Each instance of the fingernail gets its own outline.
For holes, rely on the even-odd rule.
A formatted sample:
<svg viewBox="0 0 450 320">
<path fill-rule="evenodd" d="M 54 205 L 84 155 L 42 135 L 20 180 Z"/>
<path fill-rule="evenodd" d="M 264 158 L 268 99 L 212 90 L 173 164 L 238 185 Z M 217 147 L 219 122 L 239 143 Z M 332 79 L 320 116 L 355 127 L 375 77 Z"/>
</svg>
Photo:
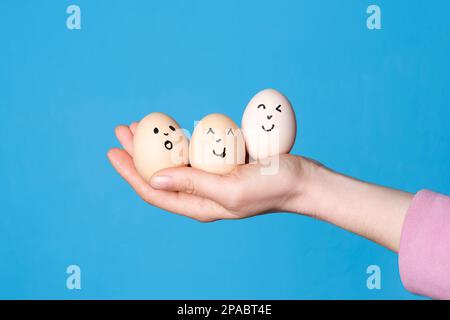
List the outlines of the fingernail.
<svg viewBox="0 0 450 320">
<path fill-rule="evenodd" d="M 152 177 L 150 183 L 153 188 L 161 190 L 167 190 L 171 189 L 172 185 L 172 178 L 169 176 L 154 176 L 156 177 Z"/>
</svg>

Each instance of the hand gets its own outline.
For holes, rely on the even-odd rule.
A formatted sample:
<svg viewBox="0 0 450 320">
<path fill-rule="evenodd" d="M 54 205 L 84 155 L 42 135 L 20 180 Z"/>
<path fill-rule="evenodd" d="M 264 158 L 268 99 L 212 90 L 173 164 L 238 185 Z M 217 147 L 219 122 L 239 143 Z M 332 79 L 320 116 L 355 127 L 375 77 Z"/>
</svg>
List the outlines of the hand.
<svg viewBox="0 0 450 320">
<path fill-rule="evenodd" d="M 363 236 L 394 251 L 398 250 L 404 217 L 412 198 L 412 194 L 367 183 L 336 173 L 313 161 L 299 156 L 283 155 L 269 160 L 278 160 L 275 172 L 264 174 L 265 166 L 258 164 L 241 165 L 229 174 L 222 176 L 201 171 L 190 167 L 165 169 L 158 172 L 153 176 L 149 184 L 140 177 L 135 168 L 132 160 L 133 148 L 133 134 L 138 123 L 134 123 L 130 126 L 120 126 L 116 128 L 116 134 L 124 149 L 111 149 L 107 155 L 114 167 L 145 201 L 160 208 L 204 222 L 209 222 L 221 219 L 239 219 L 266 213 L 280 211 L 301 213 L 316 217 Z"/>
<path fill-rule="evenodd" d="M 288 155 L 283 155 L 278 158 L 276 173 L 264 174 L 264 166 L 260 164 L 249 164 L 240 166 L 229 174 L 223 176 L 209 173 L 189 167 L 164 169 L 156 173 L 152 178 L 149 184 L 140 177 L 136 170 L 132 159 L 133 151 L 133 135 L 138 123 L 134 123 L 130 126 L 120 126 L 116 128 L 116 135 L 125 150 L 114 148 L 107 153 L 112 164 L 118 172 L 146 202 L 168 211 L 186 216 L 204 222 L 209 222 L 221 219 L 239 219 L 266 213 L 279 211 L 308 213 L 307 207 L 302 198 L 311 178 L 312 173 L 320 166 L 312 161 L 298 156 Z"/>
</svg>

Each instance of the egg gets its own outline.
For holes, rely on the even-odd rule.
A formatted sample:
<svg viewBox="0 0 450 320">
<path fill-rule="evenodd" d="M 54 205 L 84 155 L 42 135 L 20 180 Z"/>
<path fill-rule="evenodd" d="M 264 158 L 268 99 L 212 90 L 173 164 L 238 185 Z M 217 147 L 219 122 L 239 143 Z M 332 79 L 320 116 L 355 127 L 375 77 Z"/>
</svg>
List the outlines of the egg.
<svg viewBox="0 0 450 320">
<path fill-rule="evenodd" d="M 133 140 L 133 160 L 138 173 L 148 182 L 154 173 L 165 168 L 174 167 L 187 166 L 189 161 L 189 142 L 183 131 L 175 120 L 169 116 L 159 112 L 155 112 L 148 115 L 140 121 L 136 129 Z"/>
<path fill-rule="evenodd" d="M 295 114 L 290 102 L 283 94 L 273 89 L 266 89 L 256 94 L 249 102 L 244 112 L 242 120 L 242 129 L 248 153 L 253 160 L 259 160 L 276 155 L 289 153 L 294 145 L 297 131 L 297 124 Z"/>
<path fill-rule="evenodd" d="M 245 156 L 246 156 L 244 139 L 241 131 L 235 122 L 224 114 L 210 114 L 199 121 L 195 128 L 191 139 L 189 151 L 190 161 L 191 166 L 211 173 L 222 174 L 226 174 L 230 172 L 239 165 L 245 163 Z"/>
</svg>

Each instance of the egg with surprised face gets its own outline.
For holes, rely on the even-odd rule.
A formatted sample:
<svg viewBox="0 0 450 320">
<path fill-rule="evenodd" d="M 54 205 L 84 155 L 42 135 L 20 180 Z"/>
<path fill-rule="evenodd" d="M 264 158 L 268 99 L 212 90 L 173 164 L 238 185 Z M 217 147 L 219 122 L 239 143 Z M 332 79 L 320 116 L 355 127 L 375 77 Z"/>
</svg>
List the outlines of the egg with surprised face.
<svg viewBox="0 0 450 320">
<path fill-rule="evenodd" d="M 295 141 L 297 130 L 297 126 L 295 114 L 290 102 L 283 94 L 273 89 L 265 89 L 254 96 L 248 104 L 244 112 L 242 120 L 242 128 L 248 153 L 253 160 L 259 160 L 276 155 L 289 153 L 293 146 Z"/>
<path fill-rule="evenodd" d="M 230 172 L 239 165 L 245 163 L 245 142 L 241 131 L 233 120 L 222 114 L 211 114 L 200 120 L 194 130 L 191 141 L 189 150 L 190 158 L 190 163 L 192 167 L 216 174 L 226 174 Z"/>
<path fill-rule="evenodd" d="M 156 112 L 148 115 L 140 121 L 136 129 L 133 140 L 133 160 L 138 173 L 148 182 L 154 173 L 164 168 L 186 166 L 189 161 L 189 143 L 183 131 L 175 120 L 162 113 Z"/>
</svg>

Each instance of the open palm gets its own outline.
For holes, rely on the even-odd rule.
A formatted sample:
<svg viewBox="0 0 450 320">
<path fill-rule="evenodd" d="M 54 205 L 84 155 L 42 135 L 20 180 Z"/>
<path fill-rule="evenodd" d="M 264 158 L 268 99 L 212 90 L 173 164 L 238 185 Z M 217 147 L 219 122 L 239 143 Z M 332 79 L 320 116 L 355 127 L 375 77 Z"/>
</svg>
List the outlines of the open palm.
<svg viewBox="0 0 450 320">
<path fill-rule="evenodd" d="M 298 206 L 298 200 L 308 176 L 308 172 L 316 166 L 314 162 L 298 156 L 288 155 L 282 155 L 276 158 L 276 171 L 268 174 L 264 173 L 265 166 L 258 164 L 248 164 L 240 166 L 227 175 L 218 175 L 209 173 L 189 167 L 164 169 L 156 173 L 148 184 L 136 171 L 133 161 L 133 136 L 138 123 L 134 123 L 129 126 L 120 126 L 116 128 L 116 135 L 124 149 L 114 148 L 107 153 L 112 164 L 117 171 L 145 201 L 164 210 L 183 215 L 204 222 L 209 222 L 221 219 L 238 219 L 275 211 L 301 212 L 302 208 Z"/>
</svg>

